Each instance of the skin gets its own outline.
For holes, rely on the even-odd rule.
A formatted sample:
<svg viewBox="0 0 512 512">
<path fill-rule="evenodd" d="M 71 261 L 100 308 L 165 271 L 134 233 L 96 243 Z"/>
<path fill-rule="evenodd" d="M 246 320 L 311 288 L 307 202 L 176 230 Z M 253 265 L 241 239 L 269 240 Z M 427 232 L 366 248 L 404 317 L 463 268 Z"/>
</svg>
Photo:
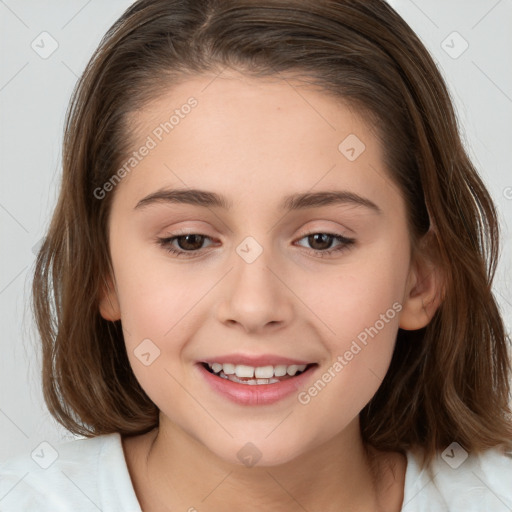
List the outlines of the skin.
<svg viewBox="0 0 512 512">
<path fill-rule="evenodd" d="M 101 314 L 108 320 L 122 319 L 127 350 L 134 373 L 148 395 L 160 409 L 160 429 L 122 440 L 134 487 L 144 511 L 179 510 L 221 511 L 226 509 L 294 511 L 301 507 L 310 511 L 401 510 L 406 460 L 401 454 L 372 451 L 380 475 L 375 483 L 360 435 L 358 415 L 377 390 L 389 367 L 398 328 L 417 329 L 428 324 L 438 305 L 439 278 L 434 266 L 412 256 L 403 197 L 384 166 L 379 140 L 361 116 L 335 98 L 292 80 L 249 78 L 234 71 L 217 76 L 197 76 L 177 85 L 132 117 L 134 150 L 141 146 L 157 125 L 194 95 L 199 104 L 116 186 L 109 223 L 110 246 L 113 270 L 101 300 Z M 317 396 L 303 406 L 295 393 L 273 405 L 245 406 L 230 402 L 206 385 L 198 372 L 196 362 L 229 353 L 271 354 L 317 362 L 316 377 L 321 376 L 361 333 L 397 302 L 402 308 Z M 278 209 L 283 197 L 293 193 L 347 190 L 369 199 L 379 207 L 380 213 L 358 204 L 337 204 L 286 212 Z M 136 209 L 138 201 L 162 188 L 197 188 L 225 195 L 232 209 L 160 202 Z M 156 239 L 172 236 L 181 229 L 208 237 L 192 257 L 176 257 L 159 244 Z M 355 239 L 355 243 L 324 258 L 318 253 L 340 245 L 335 239 L 323 245 L 305 236 L 311 233 L 332 233 Z M 350 162 L 337 147 L 350 134 L 355 134 L 367 146 L 357 159 Z M 149 366 L 142 365 L 133 352 L 148 337 L 161 353 Z M 264 250 L 250 265 L 235 250 L 250 235 Z M 244 467 L 236 453 L 249 441 L 262 453 L 255 467 Z"/>
</svg>

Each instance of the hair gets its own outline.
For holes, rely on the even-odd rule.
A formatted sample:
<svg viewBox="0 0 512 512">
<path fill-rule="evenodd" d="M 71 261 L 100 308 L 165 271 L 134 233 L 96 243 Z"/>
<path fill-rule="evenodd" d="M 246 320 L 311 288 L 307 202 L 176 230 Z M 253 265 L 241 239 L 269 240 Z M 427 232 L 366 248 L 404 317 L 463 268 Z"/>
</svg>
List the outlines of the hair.
<svg viewBox="0 0 512 512">
<path fill-rule="evenodd" d="M 508 338 L 491 288 L 499 252 L 499 227 L 494 203 L 463 147 L 449 93 L 441 75 L 424 45 L 403 19 L 384 0 L 139 0 L 126 10 L 105 35 L 78 82 L 67 113 L 63 151 L 63 177 L 59 197 L 46 238 L 37 257 L 33 287 L 33 307 L 42 342 L 42 377 L 44 398 L 52 415 L 70 431 L 88 437 L 115 432 L 125 435 L 143 434 L 158 426 L 159 411 L 136 380 L 127 357 L 121 321 L 109 322 L 99 314 L 99 302 L 107 277 L 112 275 L 108 236 L 109 211 L 115 190 L 99 201 L 93 192 L 112 177 L 133 143 L 132 115 L 181 80 L 207 73 L 218 73 L 227 68 L 258 78 L 293 76 L 349 105 L 371 122 L 383 146 L 385 168 L 404 196 L 412 249 L 419 258 L 427 253 L 443 274 L 443 300 L 426 328 L 414 331 L 399 330 L 390 367 L 376 394 L 359 414 L 363 443 L 380 450 L 404 452 L 418 446 L 424 449 L 423 463 L 431 461 L 437 451 L 456 441 L 469 451 L 480 451 L 503 444 L 512 446 L 510 387 L 511 364 Z"/>
</svg>

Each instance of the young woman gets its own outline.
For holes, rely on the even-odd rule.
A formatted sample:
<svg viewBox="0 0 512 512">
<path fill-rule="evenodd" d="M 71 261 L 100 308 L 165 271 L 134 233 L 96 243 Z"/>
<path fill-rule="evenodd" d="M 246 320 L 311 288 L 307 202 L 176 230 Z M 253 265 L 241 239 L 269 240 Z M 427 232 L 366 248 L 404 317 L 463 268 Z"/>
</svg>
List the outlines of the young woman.
<svg viewBox="0 0 512 512">
<path fill-rule="evenodd" d="M 498 228 L 494 205 L 462 146 L 446 86 L 423 44 L 391 7 L 381 0 L 263 0 L 138 0 L 108 31 L 81 79 L 72 100 L 66 127 L 61 194 L 47 237 L 38 257 L 34 283 L 34 305 L 43 348 L 43 389 L 50 412 L 72 432 L 88 438 L 59 445 L 46 469 L 21 456 L 3 463 L 0 510 L 207 511 L 231 510 L 260 511 L 508 511 L 512 506 L 512 482 L 509 342 L 491 288 L 498 250 Z"/>
</svg>

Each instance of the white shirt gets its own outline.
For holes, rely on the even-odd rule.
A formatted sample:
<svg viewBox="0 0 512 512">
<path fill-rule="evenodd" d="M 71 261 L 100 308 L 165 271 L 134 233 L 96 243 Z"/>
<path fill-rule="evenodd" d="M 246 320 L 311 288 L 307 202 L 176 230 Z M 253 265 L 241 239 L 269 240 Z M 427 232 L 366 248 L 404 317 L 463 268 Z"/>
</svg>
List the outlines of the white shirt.
<svg viewBox="0 0 512 512">
<path fill-rule="evenodd" d="M 142 512 L 133 488 L 124 455 L 120 435 L 116 433 L 92 438 L 75 440 L 61 443 L 54 447 L 44 442 L 30 454 L 18 455 L 0 464 L 0 512 Z M 431 464 L 433 480 L 428 476 L 428 468 L 420 471 L 418 453 L 407 452 L 407 464 L 402 512 L 510 512 L 512 508 L 512 455 L 495 448 L 480 454 L 471 454 L 464 460 L 466 453 L 457 445 L 451 446 Z M 201 511 L 201 503 L 191 504 L 191 510 Z"/>
</svg>

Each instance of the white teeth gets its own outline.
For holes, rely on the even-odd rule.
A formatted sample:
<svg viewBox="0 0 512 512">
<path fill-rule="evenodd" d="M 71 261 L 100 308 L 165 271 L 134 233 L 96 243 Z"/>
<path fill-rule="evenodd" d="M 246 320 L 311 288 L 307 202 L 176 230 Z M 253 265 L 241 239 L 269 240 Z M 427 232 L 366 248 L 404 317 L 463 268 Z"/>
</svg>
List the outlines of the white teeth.
<svg viewBox="0 0 512 512">
<path fill-rule="evenodd" d="M 273 366 L 267 366 L 263 367 L 256 367 L 254 373 L 256 378 L 268 379 L 274 376 L 274 370 Z"/>
<path fill-rule="evenodd" d="M 287 374 L 291 376 L 293 376 L 297 373 L 297 369 L 298 369 L 297 365 L 289 365 L 287 369 Z"/>
<path fill-rule="evenodd" d="M 297 372 L 303 372 L 306 368 L 307 364 L 301 364 L 297 365 Z"/>
<path fill-rule="evenodd" d="M 241 380 L 234 374 L 227 376 L 221 372 L 219 375 L 221 377 L 237 383 L 248 385 L 252 385 L 271 384 L 278 383 L 281 381 L 275 378 L 265 379 L 259 379 Z"/>
<path fill-rule="evenodd" d="M 242 365 L 237 365 L 235 368 L 235 372 L 237 376 L 237 377 L 241 377 L 252 378 L 254 375 L 255 368 L 250 366 Z"/>
<path fill-rule="evenodd" d="M 223 365 L 218 363 L 213 363 L 212 366 L 212 370 L 216 373 L 218 373 L 223 369 Z"/>
<path fill-rule="evenodd" d="M 223 369 L 223 371 L 226 375 L 230 375 L 235 374 L 235 366 L 234 364 L 226 363 L 222 365 Z"/>
<path fill-rule="evenodd" d="M 287 366 L 285 365 L 279 365 L 274 368 L 274 375 L 277 377 L 283 376 L 287 374 Z"/>
<path fill-rule="evenodd" d="M 254 367 L 246 365 L 237 365 L 230 363 L 225 363 L 223 364 L 215 362 L 216 363 L 208 363 L 209 368 L 216 374 L 223 377 L 227 376 L 231 376 L 239 378 L 251 379 L 255 381 L 253 383 L 249 380 L 242 381 L 245 383 L 254 384 L 259 383 L 258 380 L 277 380 L 273 377 L 295 376 L 298 372 L 302 372 L 306 369 L 307 365 L 278 365 L 274 366 L 270 365 L 259 367 Z"/>
</svg>

